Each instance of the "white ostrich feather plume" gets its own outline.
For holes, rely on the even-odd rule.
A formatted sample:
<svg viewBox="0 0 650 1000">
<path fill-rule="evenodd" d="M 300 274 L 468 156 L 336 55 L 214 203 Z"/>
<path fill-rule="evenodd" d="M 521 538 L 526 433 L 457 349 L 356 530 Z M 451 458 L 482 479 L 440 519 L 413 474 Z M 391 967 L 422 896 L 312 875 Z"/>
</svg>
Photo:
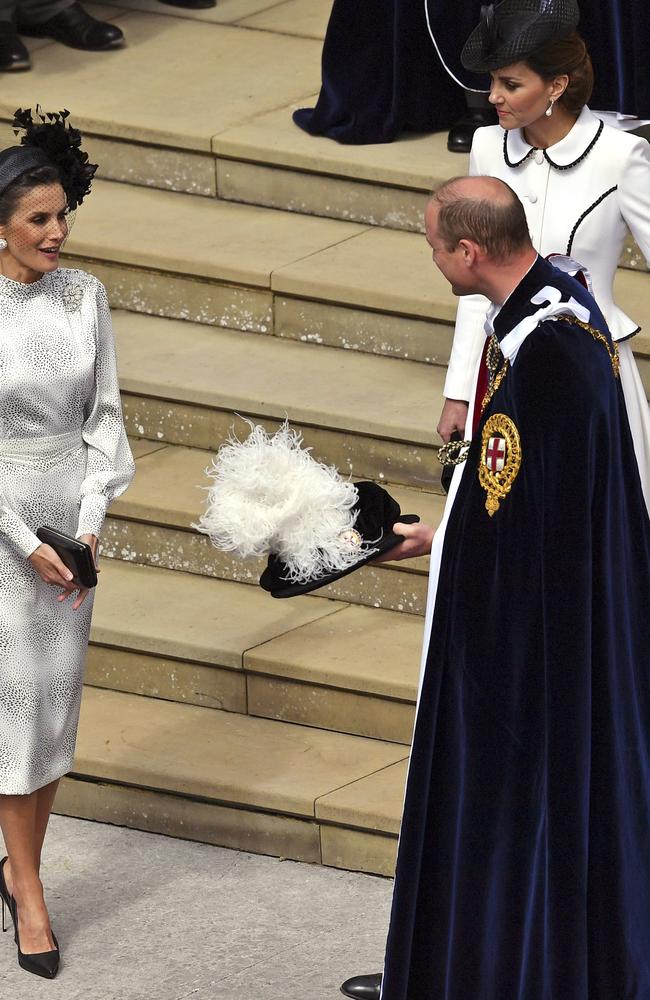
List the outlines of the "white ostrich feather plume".
<svg viewBox="0 0 650 1000">
<path fill-rule="evenodd" d="M 286 422 L 273 434 L 268 434 L 262 426 L 247 421 L 252 431 L 243 442 L 232 435 L 220 448 L 207 473 L 214 481 L 208 492 L 206 509 L 196 527 L 209 536 L 215 548 L 245 557 L 277 556 L 286 566 L 285 578 L 293 583 L 305 583 L 325 574 L 348 569 L 373 550 L 362 544 L 360 537 L 353 529 L 357 514 L 353 509 L 359 493 L 352 483 L 343 479 L 336 469 L 316 461 L 302 445 L 302 435 Z"/>
</svg>

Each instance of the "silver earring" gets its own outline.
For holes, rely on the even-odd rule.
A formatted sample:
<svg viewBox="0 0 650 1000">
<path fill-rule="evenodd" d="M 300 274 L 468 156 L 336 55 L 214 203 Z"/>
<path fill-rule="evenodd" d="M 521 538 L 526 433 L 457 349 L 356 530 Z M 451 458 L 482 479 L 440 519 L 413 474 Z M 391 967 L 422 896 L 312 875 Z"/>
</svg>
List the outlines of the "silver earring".
<svg viewBox="0 0 650 1000">
<path fill-rule="evenodd" d="M 545 112 L 546 117 L 551 117 L 553 113 L 554 105 L 554 99 L 552 98 L 551 97 L 549 105 Z"/>
<path fill-rule="evenodd" d="M 8 245 L 7 241 L 3 238 L 0 238 L 0 252 L 6 250 Z"/>
</svg>

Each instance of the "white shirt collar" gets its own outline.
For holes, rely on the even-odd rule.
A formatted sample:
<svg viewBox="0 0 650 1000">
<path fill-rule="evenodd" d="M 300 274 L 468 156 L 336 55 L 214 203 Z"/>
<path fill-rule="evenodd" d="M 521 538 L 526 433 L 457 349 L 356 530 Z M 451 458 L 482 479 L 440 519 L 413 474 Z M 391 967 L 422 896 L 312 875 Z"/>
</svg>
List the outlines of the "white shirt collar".
<svg viewBox="0 0 650 1000">
<path fill-rule="evenodd" d="M 570 132 L 561 140 L 543 151 L 544 157 L 551 166 L 559 170 L 565 170 L 577 165 L 591 150 L 600 137 L 605 126 L 585 105 Z M 511 167 L 520 166 L 536 149 L 525 140 L 523 128 L 505 132 L 503 153 L 506 163 Z"/>
</svg>

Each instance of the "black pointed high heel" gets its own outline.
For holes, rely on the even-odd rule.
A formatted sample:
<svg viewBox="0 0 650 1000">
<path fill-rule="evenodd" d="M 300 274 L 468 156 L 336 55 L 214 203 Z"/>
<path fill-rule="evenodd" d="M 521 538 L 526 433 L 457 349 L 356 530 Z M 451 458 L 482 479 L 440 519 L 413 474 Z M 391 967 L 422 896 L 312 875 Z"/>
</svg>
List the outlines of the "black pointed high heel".
<svg viewBox="0 0 650 1000">
<path fill-rule="evenodd" d="M 15 898 L 9 894 L 4 876 L 4 866 L 8 858 L 6 856 L 0 863 L 0 897 L 2 905 L 2 929 L 5 933 L 7 929 L 4 909 L 8 909 L 14 926 L 14 938 L 18 952 L 18 963 L 24 970 L 43 978 L 54 979 L 58 971 L 60 960 L 60 953 L 57 939 L 52 931 L 52 937 L 56 947 L 48 952 L 24 955 L 21 950 L 18 929 L 18 908 Z"/>
<path fill-rule="evenodd" d="M 6 916 L 5 911 L 8 909 L 11 917 L 11 897 L 8 890 L 4 874 L 4 867 L 9 857 L 5 856 L 0 862 L 0 897 L 2 913 L 2 932 L 4 933 L 9 929 L 6 922 Z M 14 939 L 17 944 L 17 937 L 15 932 Z"/>
</svg>

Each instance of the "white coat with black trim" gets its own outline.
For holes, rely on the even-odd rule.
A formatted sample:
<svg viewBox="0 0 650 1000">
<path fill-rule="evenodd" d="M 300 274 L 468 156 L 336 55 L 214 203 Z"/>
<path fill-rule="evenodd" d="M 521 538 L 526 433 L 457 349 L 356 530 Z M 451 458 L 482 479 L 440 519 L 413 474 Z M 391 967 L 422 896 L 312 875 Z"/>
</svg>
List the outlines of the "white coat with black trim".
<svg viewBox="0 0 650 1000">
<path fill-rule="evenodd" d="M 613 283 L 628 227 L 650 264 L 650 146 L 645 139 L 605 125 L 585 106 L 567 137 L 545 150 L 535 149 L 526 142 L 522 130 L 505 131 L 498 125 L 477 129 L 470 158 L 470 174 L 499 177 L 514 189 L 524 205 L 534 248 L 544 257 L 552 253 L 567 254 L 584 264 L 591 274 L 593 293 L 616 341 L 625 340 L 640 328 L 614 301 Z M 474 371 L 484 343 L 483 325 L 489 303 L 483 296 L 471 295 L 460 299 L 452 352 L 444 392 L 447 398 L 469 400 Z"/>
</svg>

